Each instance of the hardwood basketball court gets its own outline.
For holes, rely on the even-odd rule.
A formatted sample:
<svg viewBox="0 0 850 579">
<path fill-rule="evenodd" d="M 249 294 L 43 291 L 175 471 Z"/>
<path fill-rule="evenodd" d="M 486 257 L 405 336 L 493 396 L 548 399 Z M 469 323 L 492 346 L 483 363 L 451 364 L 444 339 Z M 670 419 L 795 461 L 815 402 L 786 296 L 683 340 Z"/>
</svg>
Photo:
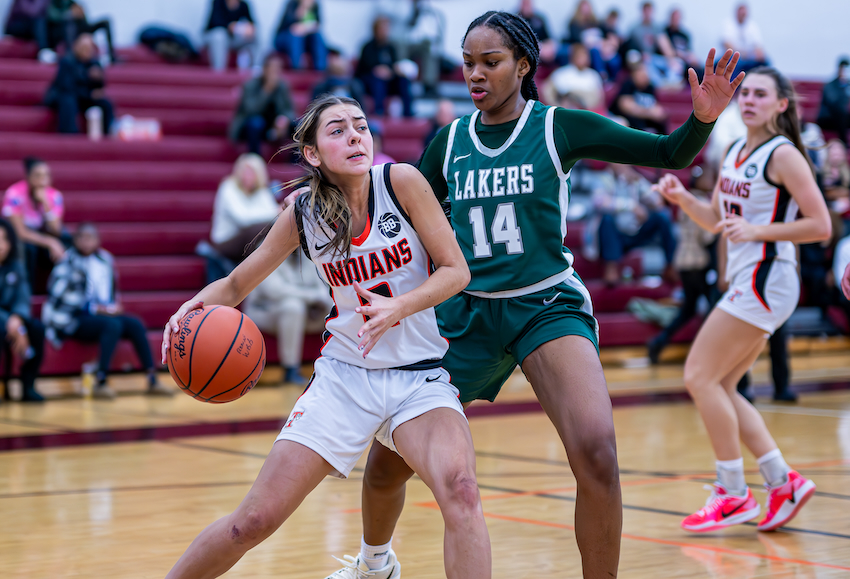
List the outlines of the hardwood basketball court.
<svg viewBox="0 0 850 579">
<path fill-rule="evenodd" d="M 202 527 L 231 511 L 249 489 L 283 419 L 301 391 L 293 387 L 260 387 L 236 403 L 218 406 L 202 404 L 182 395 L 168 400 L 126 394 L 111 402 L 68 397 L 39 406 L 10 403 L 0 405 L 0 575 L 5 579 L 77 577 L 162 577 Z M 792 363 L 795 385 L 804 392 L 798 405 L 758 404 L 790 464 L 817 482 L 819 491 L 785 531 L 759 534 L 751 524 L 699 536 L 681 531 L 679 521 L 702 505 L 709 493 L 702 487 L 714 480 L 711 448 L 694 406 L 684 400 L 679 362 L 655 368 L 641 367 L 638 350 L 605 350 L 603 355 L 615 409 L 624 504 L 624 523 L 620 578 L 850 577 L 850 389 L 850 355 L 845 342 L 819 344 L 796 338 Z M 554 429 L 537 407 L 523 374 L 517 372 L 496 405 L 474 405 L 470 421 L 478 456 L 478 477 L 493 547 L 494 578 L 544 578 L 581 577 L 580 562 L 573 531 L 575 482 Z M 227 577 L 320 579 L 340 567 L 331 555 L 356 554 L 360 538 L 360 480 L 365 457 L 348 482 L 327 478 L 279 531 L 239 562 Z M 405 577 L 442 577 L 442 521 L 428 489 L 416 478 L 408 487 L 407 505 L 393 542 Z M 746 456 L 748 484 L 762 488 L 753 458 Z M 118 378 L 118 389 L 141 389 L 141 376 Z M 754 383 L 766 383 L 766 361 L 756 364 Z M 45 390 L 69 390 L 74 380 L 45 384 Z M 762 505 L 767 495 L 755 491 Z"/>
</svg>

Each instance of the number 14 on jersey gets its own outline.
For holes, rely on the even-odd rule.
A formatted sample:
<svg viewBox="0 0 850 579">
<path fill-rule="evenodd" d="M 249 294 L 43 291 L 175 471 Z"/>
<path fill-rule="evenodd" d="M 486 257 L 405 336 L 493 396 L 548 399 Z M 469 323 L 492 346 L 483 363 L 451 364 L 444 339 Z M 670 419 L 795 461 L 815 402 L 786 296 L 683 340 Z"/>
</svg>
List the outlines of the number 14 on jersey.
<svg viewBox="0 0 850 579">
<path fill-rule="evenodd" d="M 517 223 L 514 202 L 498 204 L 490 229 L 493 243 L 500 243 L 505 245 L 506 253 L 510 255 L 523 253 L 522 235 Z M 469 220 L 472 227 L 473 239 L 473 252 L 474 258 L 487 258 L 492 257 L 492 248 L 488 238 L 483 206 L 472 206 L 469 212 Z"/>
</svg>

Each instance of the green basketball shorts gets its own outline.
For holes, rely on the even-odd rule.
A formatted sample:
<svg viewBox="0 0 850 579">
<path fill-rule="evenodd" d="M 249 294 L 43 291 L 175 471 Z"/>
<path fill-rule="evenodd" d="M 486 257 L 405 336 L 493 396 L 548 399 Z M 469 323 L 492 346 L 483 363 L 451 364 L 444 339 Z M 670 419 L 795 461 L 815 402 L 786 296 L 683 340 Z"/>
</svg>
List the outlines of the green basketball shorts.
<svg viewBox="0 0 850 579">
<path fill-rule="evenodd" d="M 469 402 L 477 399 L 494 400 L 504 383 L 529 354 L 546 342 L 570 335 L 583 336 L 592 342 L 598 351 L 598 324 L 593 316 L 590 295 L 578 275 L 574 274 L 555 286 L 519 297 L 495 299 L 476 297 L 465 293 L 457 294 L 435 308 L 441 333 L 449 342 L 449 349 L 444 359 L 443 367 L 450 373 L 452 383 L 460 392 L 461 402 Z"/>
</svg>

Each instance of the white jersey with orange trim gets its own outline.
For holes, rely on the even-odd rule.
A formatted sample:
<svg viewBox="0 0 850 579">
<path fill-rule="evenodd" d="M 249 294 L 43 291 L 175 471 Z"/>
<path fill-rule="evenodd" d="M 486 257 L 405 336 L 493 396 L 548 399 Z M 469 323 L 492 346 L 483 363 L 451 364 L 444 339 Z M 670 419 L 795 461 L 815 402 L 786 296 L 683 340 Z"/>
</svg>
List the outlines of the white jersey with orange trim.
<svg viewBox="0 0 850 579">
<path fill-rule="evenodd" d="M 725 215 L 735 214 L 740 215 L 749 223 L 755 225 L 765 225 L 775 222 L 790 222 L 795 220 L 798 212 L 798 205 L 784 187 L 771 182 L 766 173 L 766 168 L 773 153 L 782 144 L 793 144 L 786 136 L 776 136 L 759 146 L 745 158 L 739 159 L 740 154 L 746 143 L 745 139 L 741 139 L 732 145 L 722 164 L 719 189 L 721 209 Z M 759 241 L 736 243 L 727 240 L 727 260 L 726 279 L 731 281 L 739 271 L 753 264 L 764 262 L 765 267 L 755 269 L 766 277 L 770 263 L 774 260 L 781 260 L 796 264 L 796 251 L 794 243 L 789 241 L 765 242 Z"/>
<path fill-rule="evenodd" d="M 326 224 L 318 224 L 306 215 L 300 216 L 303 228 L 302 247 L 317 267 L 320 275 L 329 286 L 335 304 L 326 320 L 321 354 L 352 365 L 370 369 L 400 368 L 407 369 L 425 369 L 439 367 L 448 348 L 448 342 L 440 335 L 434 309 L 428 308 L 405 318 L 385 332 L 364 360 L 358 348 L 361 339 L 356 336 L 367 319 L 353 310 L 364 302 L 352 287 L 355 281 L 369 291 L 386 296 L 398 296 L 415 289 L 429 278 L 429 256 L 407 215 L 399 205 L 390 181 L 390 163 L 372 167 L 367 226 L 361 235 L 353 239 L 350 256 L 347 260 L 332 251 L 322 254 L 334 231 Z"/>
</svg>

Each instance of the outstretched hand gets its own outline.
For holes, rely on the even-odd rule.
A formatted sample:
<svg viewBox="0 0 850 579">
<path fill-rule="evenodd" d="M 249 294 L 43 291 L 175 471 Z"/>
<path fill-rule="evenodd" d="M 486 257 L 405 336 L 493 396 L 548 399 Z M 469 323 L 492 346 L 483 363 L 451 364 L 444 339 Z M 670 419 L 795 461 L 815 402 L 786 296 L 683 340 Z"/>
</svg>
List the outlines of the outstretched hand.
<svg viewBox="0 0 850 579">
<path fill-rule="evenodd" d="M 729 103 L 745 76 L 744 72 L 739 73 L 734 79 L 730 79 L 740 59 L 740 54 L 729 49 L 714 67 L 715 50 L 713 47 L 709 52 L 706 60 L 703 80 L 700 85 L 696 72 L 692 67 L 688 71 L 688 79 L 690 84 L 695 117 L 702 122 L 709 123 L 714 122 Z"/>
</svg>

